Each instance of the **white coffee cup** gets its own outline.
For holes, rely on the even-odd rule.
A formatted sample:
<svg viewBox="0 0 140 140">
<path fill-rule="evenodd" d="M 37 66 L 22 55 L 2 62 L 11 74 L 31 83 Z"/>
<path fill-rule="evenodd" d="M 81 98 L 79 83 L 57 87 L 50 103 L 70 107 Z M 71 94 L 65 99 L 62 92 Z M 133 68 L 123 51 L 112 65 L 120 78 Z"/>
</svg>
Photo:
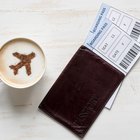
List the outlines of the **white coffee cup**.
<svg viewBox="0 0 140 140">
<path fill-rule="evenodd" d="M 46 58 L 43 50 L 37 43 L 30 39 L 24 38 L 15 38 L 5 43 L 0 49 L 0 79 L 6 84 L 12 87 L 17 88 L 26 88 L 31 86 L 35 84 L 40 80 L 43 75 L 45 71 L 46 65 Z M 26 59 L 25 54 L 27 56 L 31 55 L 34 54 L 34 57 L 29 61 L 26 60 L 28 62 L 24 63 L 25 59 L 23 59 L 23 55 Z M 15 66 L 14 67 L 17 71 L 17 73 L 15 73 L 14 69 L 11 68 L 11 66 Z M 21 55 L 20 56 L 20 57 L 15 56 L 15 54 Z M 28 63 L 28 67 L 27 65 Z"/>
</svg>

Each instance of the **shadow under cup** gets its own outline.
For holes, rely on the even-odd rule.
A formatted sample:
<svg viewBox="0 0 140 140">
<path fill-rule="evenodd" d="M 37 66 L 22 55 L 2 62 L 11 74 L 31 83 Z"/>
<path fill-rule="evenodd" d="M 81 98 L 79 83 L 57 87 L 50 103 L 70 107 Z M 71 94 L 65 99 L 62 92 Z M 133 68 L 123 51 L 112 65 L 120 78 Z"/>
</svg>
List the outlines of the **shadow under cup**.
<svg viewBox="0 0 140 140">
<path fill-rule="evenodd" d="M 32 40 L 24 38 L 17 38 L 9 41 L 2 46 L 0 50 L 0 79 L 6 84 L 12 87 L 17 88 L 25 88 L 29 87 L 33 85 L 39 81 L 43 75 L 45 71 L 46 65 L 46 58 L 44 52 L 40 46 Z"/>
</svg>

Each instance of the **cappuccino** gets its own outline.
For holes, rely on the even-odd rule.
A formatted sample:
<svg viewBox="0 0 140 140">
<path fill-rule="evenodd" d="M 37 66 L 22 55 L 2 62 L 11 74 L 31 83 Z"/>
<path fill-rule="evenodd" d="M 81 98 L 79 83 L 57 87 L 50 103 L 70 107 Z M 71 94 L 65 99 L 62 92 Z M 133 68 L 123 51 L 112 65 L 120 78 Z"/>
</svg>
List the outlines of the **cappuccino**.
<svg viewBox="0 0 140 140">
<path fill-rule="evenodd" d="M 34 42 L 30 40 L 22 38 L 17 38 L 19 39 L 15 39 L 8 42 L 4 45 L 3 46 L 0 51 L 0 77 L 2 81 L 9 85 L 13 87 L 19 88 L 23 88 L 28 87 L 36 83 L 42 76 L 44 72 L 45 68 L 45 56 L 41 48 Z"/>
</svg>

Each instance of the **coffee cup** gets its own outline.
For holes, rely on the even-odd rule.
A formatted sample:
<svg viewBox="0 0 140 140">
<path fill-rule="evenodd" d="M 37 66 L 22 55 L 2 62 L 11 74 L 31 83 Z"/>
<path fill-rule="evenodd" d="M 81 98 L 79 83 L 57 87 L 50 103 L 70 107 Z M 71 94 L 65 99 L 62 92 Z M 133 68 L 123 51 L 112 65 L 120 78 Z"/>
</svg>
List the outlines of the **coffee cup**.
<svg viewBox="0 0 140 140">
<path fill-rule="evenodd" d="M 5 43 L 0 49 L 0 79 L 6 84 L 12 87 L 17 88 L 26 88 L 31 86 L 35 84 L 40 80 L 43 75 L 45 71 L 46 65 L 46 58 L 43 50 L 37 43 L 30 39 L 24 38 L 15 38 Z"/>
</svg>

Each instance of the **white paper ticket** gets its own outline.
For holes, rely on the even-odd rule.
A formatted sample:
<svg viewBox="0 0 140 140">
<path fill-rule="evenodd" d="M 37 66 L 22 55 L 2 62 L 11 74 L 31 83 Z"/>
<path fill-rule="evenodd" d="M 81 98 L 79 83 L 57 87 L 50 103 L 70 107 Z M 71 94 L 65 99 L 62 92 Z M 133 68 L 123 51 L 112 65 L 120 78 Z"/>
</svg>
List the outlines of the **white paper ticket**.
<svg viewBox="0 0 140 140">
<path fill-rule="evenodd" d="M 136 41 L 129 36 L 131 35 L 129 35 L 113 23 L 109 20 L 108 19 L 104 19 L 102 22 L 102 24 L 100 24 L 96 30 L 96 32 L 90 32 L 87 39 L 86 40 L 84 45 L 90 49 L 105 60 L 120 71 L 126 75 L 130 70 L 138 59 L 140 55 L 140 44 Z M 108 103 L 109 107 L 110 106 L 112 105 Z M 114 97 L 115 99 L 114 95 L 112 98 Z M 110 101 L 113 102 L 113 100 Z"/>
<path fill-rule="evenodd" d="M 86 41 L 84 45 L 90 49 L 101 57 L 113 66 L 126 75 L 130 70 L 138 59 L 140 55 L 140 44 L 133 39 L 126 33 L 114 24 L 108 20 L 106 18 L 103 22 L 102 20 L 102 24 L 98 29 L 98 31 L 93 35 L 89 37 Z"/>
<path fill-rule="evenodd" d="M 96 18 L 94 23 L 91 29 L 88 38 L 87 36 L 87 40 L 91 34 L 92 36 L 98 29 L 102 23 L 103 20 L 107 18 L 108 19 L 124 31 L 128 34 L 134 39 L 139 42 L 140 42 L 140 20 L 117 9 L 110 6 L 106 4 L 102 4 Z M 121 85 L 120 83 L 120 85 L 116 90 L 113 95 L 110 99 L 106 105 L 106 108 L 111 109 L 112 106 L 119 90 Z"/>
<path fill-rule="evenodd" d="M 105 18 L 109 19 L 112 22 L 128 34 L 134 39 L 139 42 L 140 42 L 140 20 L 117 9 L 106 4 L 102 4 L 98 13 L 95 21 L 90 31 L 90 32 L 94 33 Z"/>
</svg>

